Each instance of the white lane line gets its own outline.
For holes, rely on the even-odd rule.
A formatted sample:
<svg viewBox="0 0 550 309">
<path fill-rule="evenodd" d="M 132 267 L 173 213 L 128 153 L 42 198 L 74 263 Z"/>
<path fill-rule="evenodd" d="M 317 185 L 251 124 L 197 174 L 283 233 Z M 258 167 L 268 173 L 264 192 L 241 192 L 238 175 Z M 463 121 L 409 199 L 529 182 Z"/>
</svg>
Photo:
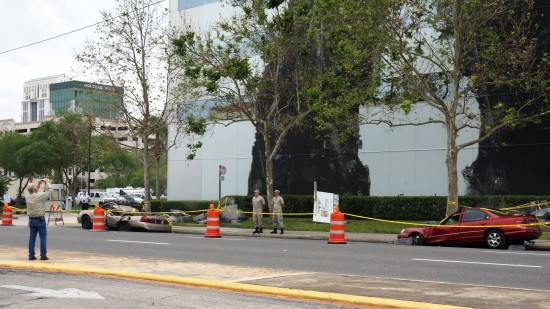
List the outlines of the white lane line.
<svg viewBox="0 0 550 309">
<path fill-rule="evenodd" d="M 209 239 L 216 240 L 223 240 L 242 241 L 246 239 L 232 238 L 225 238 L 222 237 L 218 238 L 211 238 Z M 198 239 L 204 239 L 207 237 L 201 236 L 181 236 L 185 238 Z"/>
<path fill-rule="evenodd" d="M 542 266 L 531 265 L 511 264 L 491 263 L 478 262 L 466 261 L 446 260 L 425 259 L 420 259 L 414 258 L 411 260 L 421 261 L 438 262 L 451 263 L 472 264 L 486 265 L 501 266 L 517 267 L 536 268 L 542 268 Z"/>
<path fill-rule="evenodd" d="M 137 241 L 119 240 L 113 240 L 109 239 L 105 241 L 115 242 L 119 242 L 134 243 L 147 244 L 164 245 L 170 245 L 170 243 L 166 243 L 150 242 Z"/>
<path fill-rule="evenodd" d="M 485 253 L 504 254 L 510 254 L 523 255 L 527 255 L 544 256 L 550 256 L 550 253 L 537 253 L 519 252 L 514 252 L 498 251 L 494 251 L 488 250 L 486 251 L 482 251 Z"/>
</svg>

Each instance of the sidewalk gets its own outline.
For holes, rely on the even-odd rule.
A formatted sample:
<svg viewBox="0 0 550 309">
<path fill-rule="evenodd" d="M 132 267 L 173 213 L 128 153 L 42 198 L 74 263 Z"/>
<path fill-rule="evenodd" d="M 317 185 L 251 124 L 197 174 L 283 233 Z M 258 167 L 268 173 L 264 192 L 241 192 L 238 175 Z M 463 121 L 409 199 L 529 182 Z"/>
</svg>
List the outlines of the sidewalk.
<svg viewBox="0 0 550 309">
<path fill-rule="evenodd" d="M 52 250 L 48 250 L 49 261 L 28 261 L 26 246 L 16 247 L 0 245 L 0 268 L 21 268 L 42 271 L 111 276 L 173 283 L 271 295 L 323 301 L 337 302 L 372 308 L 425 308 L 444 309 L 469 307 L 495 309 L 509 307 L 511 301 L 521 303 L 523 307 L 542 308 L 550 305 L 545 291 L 537 291 L 433 282 L 388 279 L 372 277 L 318 273 L 265 268 L 258 268 L 194 262 L 98 254 L 90 255 L 79 252 Z M 388 243 L 396 238 L 396 234 L 346 233 L 347 242 L 365 242 Z M 261 237 L 293 238 L 327 240 L 329 235 L 325 232 L 285 231 L 284 235 L 272 235 L 268 233 Z M 64 229 L 81 228 L 76 219 L 76 214 L 63 214 L 63 221 L 56 222 L 50 218 L 48 229 Z M 255 237 L 250 229 L 221 227 L 221 236 Z M 196 227 L 174 227 L 174 233 L 194 234 L 205 235 L 205 226 Z M 13 221 L 14 225 L 20 227 L 27 225 L 28 219 L 27 215 L 15 215 Z M 550 241 L 540 241 L 532 247 L 539 250 L 550 250 Z M 495 300 L 494 295 L 506 295 Z M 0 226 L 0 231 L 10 227 Z"/>
</svg>

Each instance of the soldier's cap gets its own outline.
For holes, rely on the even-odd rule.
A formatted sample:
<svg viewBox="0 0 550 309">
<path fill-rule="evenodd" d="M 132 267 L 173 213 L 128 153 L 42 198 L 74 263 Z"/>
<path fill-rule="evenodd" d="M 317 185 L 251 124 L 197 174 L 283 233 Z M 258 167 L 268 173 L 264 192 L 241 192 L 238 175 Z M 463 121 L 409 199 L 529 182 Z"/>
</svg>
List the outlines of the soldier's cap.
<svg viewBox="0 0 550 309">
<path fill-rule="evenodd" d="M 261 192 L 257 189 L 252 192 L 254 193 L 259 193 Z"/>
<path fill-rule="evenodd" d="M 273 192 L 280 193 L 280 191 L 278 190 L 276 190 Z"/>
</svg>

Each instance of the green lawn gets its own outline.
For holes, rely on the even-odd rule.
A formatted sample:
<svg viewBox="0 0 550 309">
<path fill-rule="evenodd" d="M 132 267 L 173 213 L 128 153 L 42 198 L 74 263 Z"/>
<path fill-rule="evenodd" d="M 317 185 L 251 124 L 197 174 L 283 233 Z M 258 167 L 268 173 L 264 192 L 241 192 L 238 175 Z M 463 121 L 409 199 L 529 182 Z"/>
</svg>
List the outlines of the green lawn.
<svg viewBox="0 0 550 309">
<path fill-rule="evenodd" d="M 346 232 L 378 233 L 397 234 L 405 227 L 410 226 L 408 225 L 397 224 L 367 220 L 346 220 L 347 222 L 345 229 Z M 292 218 L 284 217 L 284 225 L 286 230 L 305 231 L 320 231 L 329 232 L 330 225 L 325 223 L 314 223 L 311 218 Z M 248 219 L 241 222 L 241 225 L 237 225 L 228 223 L 221 223 L 221 227 L 230 227 L 250 229 L 254 229 L 254 225 L 252 219 Z M 267 217 L 265 217 L 263 226 L 264 230 L 272 229 L 272 225 L 269 222 Z M 195 226 L 195 223 L 175 223 L 175 225 L 190 226 Z"/>
<path fill-rule="evenodd" d="M 345 230 L 346 232 L 371 233 L 375 233 L 398 234 L 403 228 L 413 226 L 411 225 L 398 224 L 387 222 L 383 222 L 368 220 L 346 220 Z M 286 230 L 307 231 L 320 231 L 329 232 L 329 224 L 323 223 L 314 223 L 311 218 L 296 218 L 284 217 L 284 225 Z M 226 227 L 231 227 L 249 229 L 255 229 L 251 218 L 241 221 L 241 225 L 226 223 L 221 223 L 221 226 Z M 272 229 L 272 225 L 270 225 L 267 217 L 265 217 L 263 226 L 265 231 L 266 230 Z M 187 226 L 196 226 L 196 223 L 175 223 L 175 225 Z M 550 240 L 550 232 L 544 232 L 542 237 L 539 239 L 545 239 Z M 545 228 L 546 231 L 549 228 Z"/>
</svg>

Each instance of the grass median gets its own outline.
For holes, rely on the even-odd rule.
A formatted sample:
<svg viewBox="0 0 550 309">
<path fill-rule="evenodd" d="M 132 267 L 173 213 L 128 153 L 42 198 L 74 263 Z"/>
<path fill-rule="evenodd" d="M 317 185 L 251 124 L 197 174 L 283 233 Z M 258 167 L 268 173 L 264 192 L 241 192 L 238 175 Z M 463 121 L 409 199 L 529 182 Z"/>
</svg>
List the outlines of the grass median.
<svg viewBox="0 0 550 309">
<path fill-rule="evenodd" d="M 372 233 L 393 234 L 397 234 L 404 228 L 414 226 L 405 224 L 367 220 L 346 220 L 345 231 L 352 233 Z M 330 224 L 326 223 L 314 223 L 311 218 L 299 218 L 285 217 L 284 222 L 285 230 L 306 231 L 318 231 L 329 232 Z M 221 227 L 228 227 L 248 229 L 253 229 L 254 225 L 251 219 L 241 220 L 241 224 L 221 223 Z M 267 217 L 264 217 L 263 225 L 264 229 L 271 229 L 272 227 Z M 540 239 L 550 240 L 550 232 L 544 232 Z M 197 223 L 175 223 L 175 225 L 186 226 L 197 226 Z M 423 223 L 421 222 L 410 222 L 413 223 Z"/>
</svg>

